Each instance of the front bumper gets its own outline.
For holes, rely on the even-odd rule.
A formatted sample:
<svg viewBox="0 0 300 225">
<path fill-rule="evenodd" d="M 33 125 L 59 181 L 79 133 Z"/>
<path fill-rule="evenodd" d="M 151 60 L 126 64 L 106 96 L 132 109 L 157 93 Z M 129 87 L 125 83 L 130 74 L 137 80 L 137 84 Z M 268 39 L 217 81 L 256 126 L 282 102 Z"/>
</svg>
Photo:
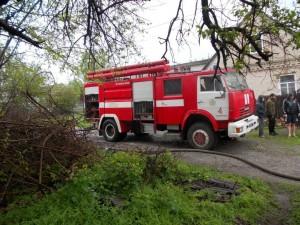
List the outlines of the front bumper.
<svg viewBox="0 0 300 225">
<path fill-rule="evenodd" d="M 243 136 L 247 133 L 258 127 L 259 123 L 258 122 L 258 117 L 254 115 L 252 115 L 248 117 L 238 121 L 229 123 L 228 126 L 228 136 L 233 138 L 235 137 L 239 137 Z"/>
</svg>

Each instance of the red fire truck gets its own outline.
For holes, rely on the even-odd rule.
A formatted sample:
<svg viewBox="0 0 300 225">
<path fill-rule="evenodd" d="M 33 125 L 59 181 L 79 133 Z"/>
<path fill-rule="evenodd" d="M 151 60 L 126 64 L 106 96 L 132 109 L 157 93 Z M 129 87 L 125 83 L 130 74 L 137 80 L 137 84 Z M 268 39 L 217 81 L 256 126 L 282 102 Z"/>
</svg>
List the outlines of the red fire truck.
<svg viewBox="0 0 300 225">
<path fill-rule="evenodd" d="M 254 115 L 255 109 L 255 101 L 254 92 L 247 85 L 243 76 L 233 70 L 219 71 L 216 75 L 214 70 L 191 72 L 172 72 L 167 61 L 163 60 L 149 63 L 139 64 L 91 72 L 87 73 L 87 79 L 92 81 L 85 84 L 85 102 L 86 116 L 97 121 L 99 131 L 107 141 L 119 141 L 126 137 L 128 131 L 138 135 L 146 133 L 154 134 L 158 131 L 178 132 L 184 140 L 188 140 L 191 147 L 202 149 L 212 149 L 221 135 L 231 137 L 241 137 L 258 126 L 258 118 Z"/>
</svg>

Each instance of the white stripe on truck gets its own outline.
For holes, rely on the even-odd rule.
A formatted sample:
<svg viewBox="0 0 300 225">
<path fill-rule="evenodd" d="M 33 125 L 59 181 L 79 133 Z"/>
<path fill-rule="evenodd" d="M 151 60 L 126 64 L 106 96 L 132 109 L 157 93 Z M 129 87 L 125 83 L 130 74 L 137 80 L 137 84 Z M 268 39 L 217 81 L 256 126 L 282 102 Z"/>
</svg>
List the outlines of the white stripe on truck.
<svg viewBox="0 0 300 225">
<path fill-rule="evenodd" d="M 156 106 L 159 107 L 177 107 L 184 106 L 184 99 L 174 99 L 170 100 L 157 100 L 156 102 Z"/>
<path fill-rule="evenodd" d="M 132 102 L 128 101 L 123 101 L 125 102 L 99 102 L 99 108 L 132 108 Z M 179 107 L 184 106 L 184 99 L 174 99 L 170 100 L 157 100 L 156 102 L 156 106 L 159 107 Z"/>
<path fill-rule="evenodd" d="M 99 102 L 99 108 L 132 108 L 132 103 L 129 101 L 124 102 L 126 101 L 122 102 Z"/>
</svg>

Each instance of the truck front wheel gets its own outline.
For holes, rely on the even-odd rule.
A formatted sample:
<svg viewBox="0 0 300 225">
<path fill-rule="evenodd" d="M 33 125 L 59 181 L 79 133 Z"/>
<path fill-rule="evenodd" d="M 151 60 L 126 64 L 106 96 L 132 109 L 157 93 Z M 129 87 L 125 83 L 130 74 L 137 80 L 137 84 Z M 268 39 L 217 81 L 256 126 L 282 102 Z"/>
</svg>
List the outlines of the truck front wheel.
<svg viewBox="0 0 300 225">
<path fill-rule="evenodd" d="M 217 139 L 215 134 L 212 129 L 208 124 L 202 123 L 197 123 L 193 125 L 188 129 L 187 137 L 189 144 L 192 148 L 201 149 L 213 149 L 215 146 Z"/>
<path fill-rule="evenodd" d="M 109 119 L 105 121 L 104 122 L 102 126 L 102 130 L 101 131 L 103 135 L 105 140 L 110 142 L 114 142 L 119 140 L 121 136 L 120 136 L 121 134 L 119 133 L 117 125 L 114 120 Z"/>
</svg>

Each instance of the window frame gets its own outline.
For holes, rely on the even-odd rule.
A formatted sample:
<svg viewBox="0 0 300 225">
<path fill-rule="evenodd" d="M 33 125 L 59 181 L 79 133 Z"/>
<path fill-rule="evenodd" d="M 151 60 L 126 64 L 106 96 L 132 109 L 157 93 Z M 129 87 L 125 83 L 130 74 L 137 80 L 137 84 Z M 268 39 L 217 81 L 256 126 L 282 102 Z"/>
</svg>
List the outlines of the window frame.
<svg viewBox="0 0 300 225">
<path fill-rule="evenodd" d="M 176 77 L 177 78 L 163 79 L 163 96 L 167 97 L 178 96 L 182 96 L 183 87 L 181 86 L 183 85 L 182 82 L 182 78 Z M 175 80 L 179 80 L 180 82 L 180 93 L 172 94 L 168 94 L 166 93 L 165 82 L 169 81 L 173 81 Z"/>
<path fill-rule="evenodd" d="M 298 88 L 297 85 L 296 77 L 295 74 L 283 74 L 285 75 L 280 75 L 278 79 L 279 88 L 280 92 L 281 95 L 285 95 L 282 93 L 282 89 L 281 85 L 284 84 L 288 85 L 285 87 L 287 87 L 287 91 L 286 95 L 290 94 L 294 94 L 292 93 L 290 93 L 289 90 L 289 84 L 294 84 L 294 91 L 292 92 L 296 92 Z M 281 82 L 281 77 L 285 77 L 283 76 L 293 76 L 294 81 L 293 79 L 293 81 L 289 81 Z"/>
<path fill-rule="evenodd" d="M 216 79 L 212 79 L 214 80 L 213 83 L 214 90 L 204 91 L 202 90 L 201 83 L 201 79 L 210 78 L 214 78 L 214 76 L 199 76 L 199 92 L 203 93 L 212 92 L 221 92 L 226 90 L 226 88 L 221 75 L 217 75 L 219 78 L 222 84 L 223 90 L 216 90 L 216 82 L 217 82 L 219 81 L 215 78 Z"/>
<path fill-rule="evenodd" d="M 264 35 L 263 34 L 259 37 L 261 38 L 256 40 L 256 41 L 260 41 L 261 49 L 263 53 L 264 51 L 264 38 L 263 40 Z M 252 54 L 257 54 L 257 52 L 251 44 L 249 42 L 249 53 Z"/>
</svg>

